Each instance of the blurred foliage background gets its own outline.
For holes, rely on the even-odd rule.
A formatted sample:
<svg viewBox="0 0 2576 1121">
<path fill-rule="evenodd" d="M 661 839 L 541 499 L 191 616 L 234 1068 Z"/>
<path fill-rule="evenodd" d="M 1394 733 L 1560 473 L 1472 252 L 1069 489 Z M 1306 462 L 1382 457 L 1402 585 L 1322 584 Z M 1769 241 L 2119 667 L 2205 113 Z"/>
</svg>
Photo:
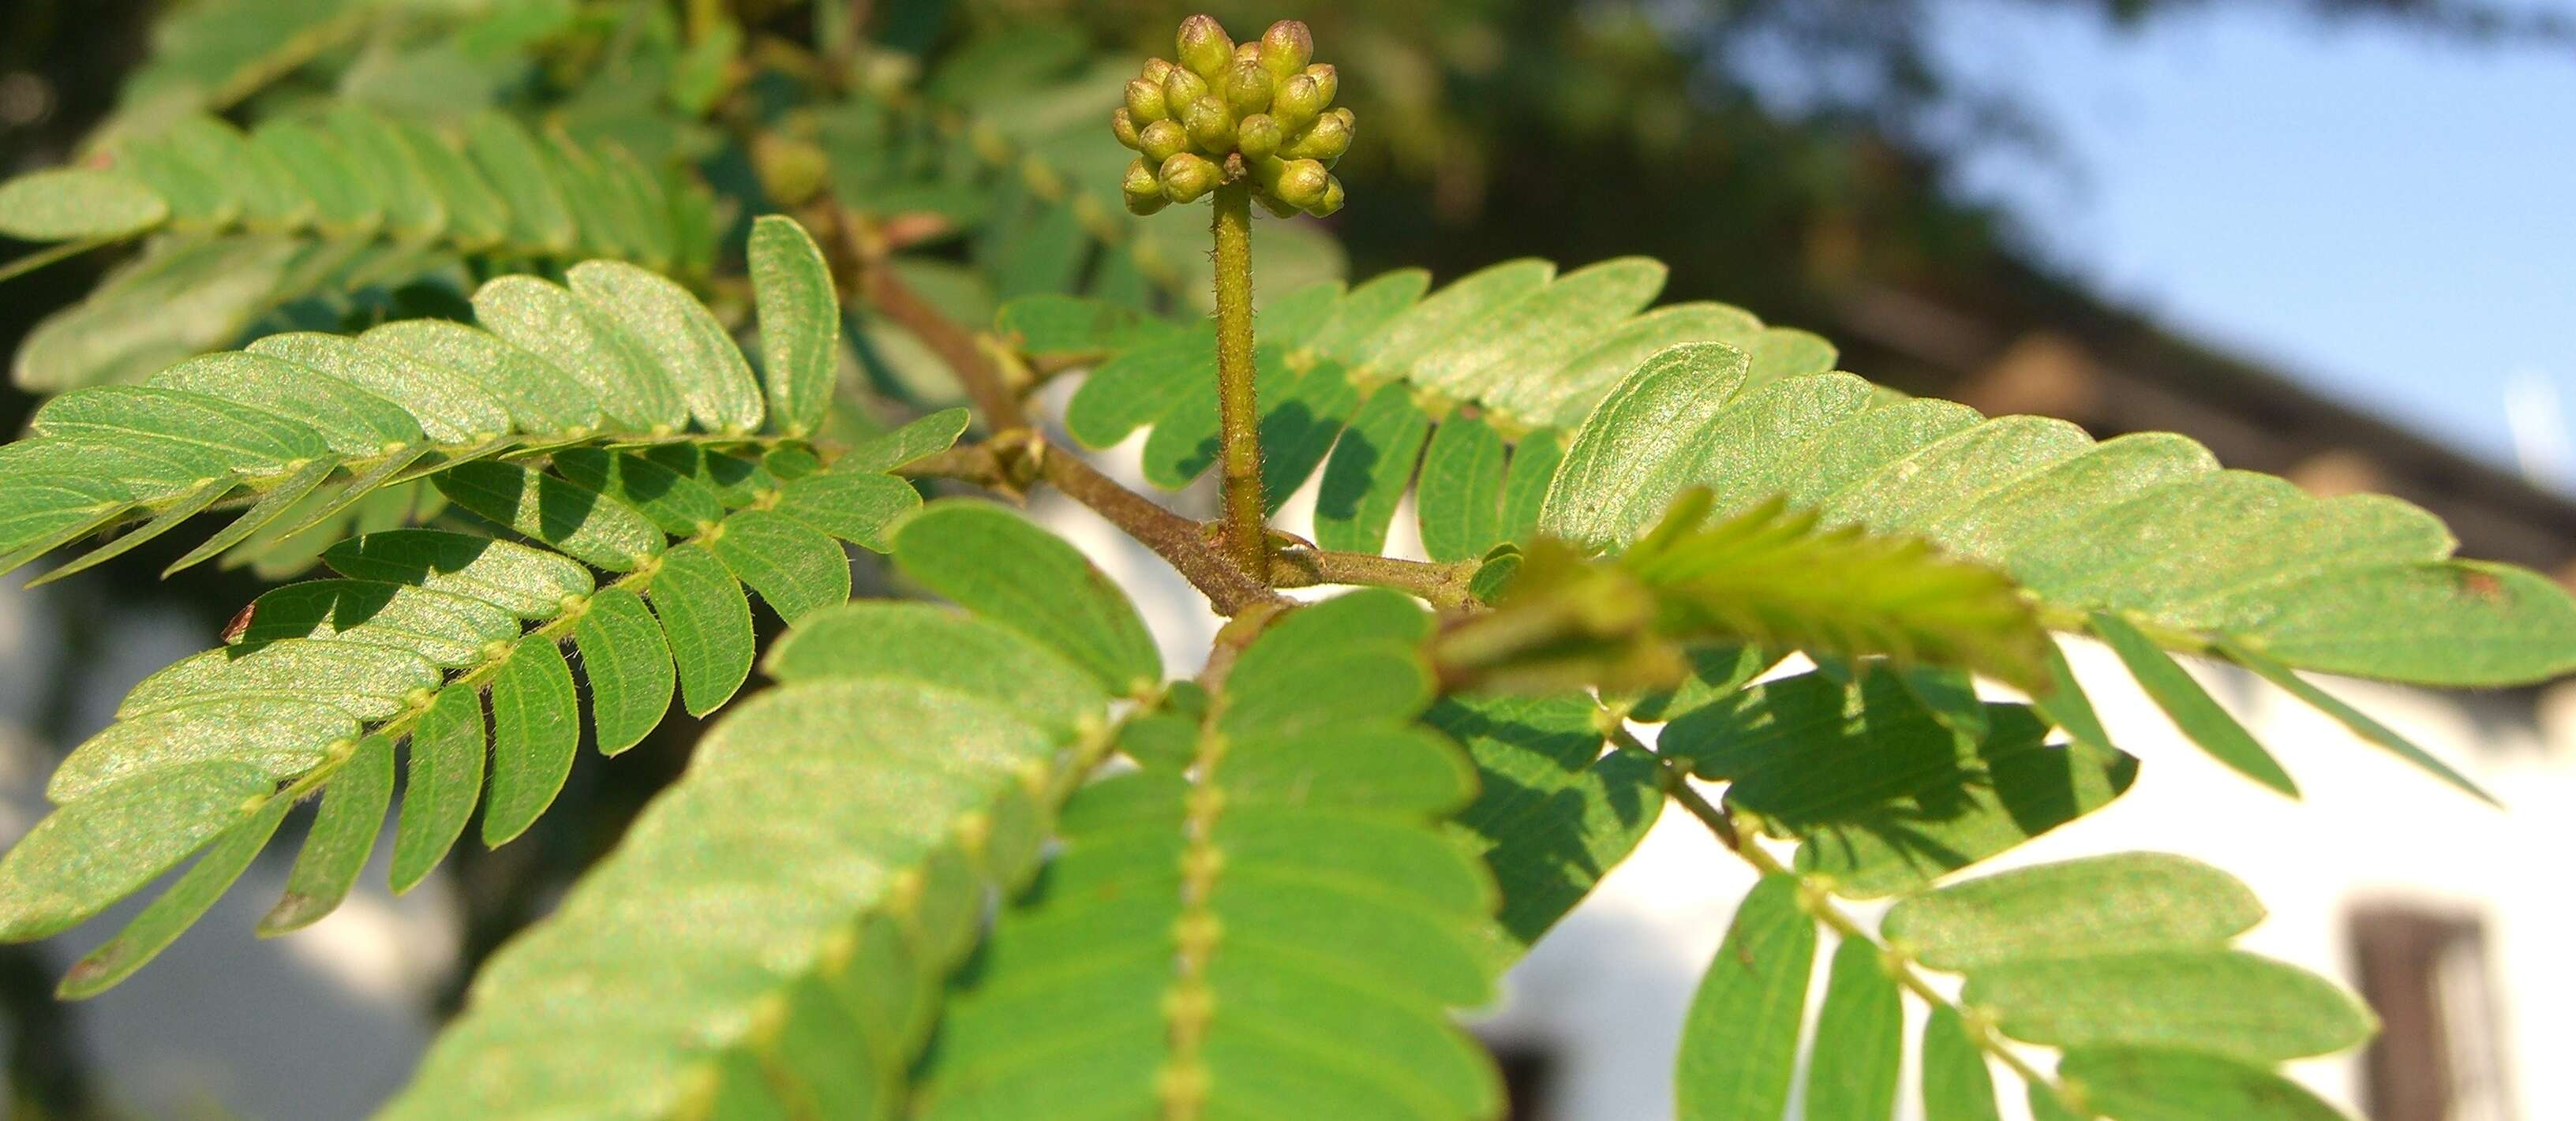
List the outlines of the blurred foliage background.
<svg viewBox="0 0 2576 1121">
<path fill-rule="evenodd" d="M 1673 267 L 1665 300 L 1720 299 L 1838 339 L 1849 367 L 1912 389 L 1941 389 L 1932 371 L 1843 327 L 1861 294 L 1898 289 L 2024 309 L 2016 318 L 2102 315 L 2091 295 L 2024 253 L 2012 218 L 1952 192 L 1953 168 L 2001 145 L 2047 154 L 2053 141 L 2006 97 L 1941 69 L 1929 45 L 1934 0 L 1283 0 L 1182 5 L 1146 0 L 529 0 L 193 0 L 15 0 L 0 8 L 0 177 L 75 159 L 102 134 L 200 107 L 246 123 L 340 97 L 431 119 L 496 106 L 587 140 L 612 140 L 657 172 L 710 185 L 720 219 L 739 222 L 828 171 L 844 204 L 884 218 L 921 211 L 970 236 L 925 235 L 910 265 L 925 292 L 970 318 L 1050 274 L 1029 248 L 1064 232 L 994 169 L 1076 178 L 1110 205 L 1079 223 L 1135 260 L 1052 265 L 1059 279 L 1190 305 L 1203 264 L 1186 220 L 1131 226 L 1114 204 L 1119 151 L 1105 125 L 1122 77 L 1146 54 L 1167 54 L 1177 18 L 1204 6 L 1242 36 L 1289 15 L 1309 21 L 1360 122 L 1358 143 L 1339 169 L 1353 202 L 1315 237 L 1269 237 L 1290 261 L 1267 274 L 1426 265 L 1444 279 L 1504 258 L 1538 254 L 1571 266 L 1618 254 L 1653 254 Z M 458 850 L 466 913 L 464 974 L 615 838 L 627 817 L 679 769 L 696 727 L 677 718 L 612 769 L 586 756 L 561 805 L 529 838 L 498 852 Z M 2134 28 L 2181 11 L 2237 4 L 2289 9 L 2318 24 L 2378 20 L 2447 40 L 2570 43 L 2567 20 L 2466 0 L 2024 0 L 2022 7 Z M 0 950 L 17 1108 L 40 1116 L 80 1116 L 96 1095 L 62 1039 L 49 971 L 26 946 Z M 74 621 L 141 599 L 180 605 L 214 631 L 264 583 L 244 570 L 203 566 L 165 583 L 149 548 L 47 590 Z M 397 282 L 322 299 L 286 292 L 222 325 L 237 334 L 445 310 L 491 262 L 440 259 Z M 0 340 L 13 355 L 38 322 L 85 298 L 119 259 L 109 250 L 0 282 Z M 941 396 L 897 334 L 861 326 L 852 341 L 872 376 L 858 424 L 884 399 Z M 58 744 L 80 738 L 66 680 L 35 731 Z M 38 398 L 0 387 L 0 427 L 15 433 Z M 1006 143 L 937 106 L 981 108 Z M 1058 156 L 1045 172 L 1012 162 L 1029 151 Z"/>
</svg>

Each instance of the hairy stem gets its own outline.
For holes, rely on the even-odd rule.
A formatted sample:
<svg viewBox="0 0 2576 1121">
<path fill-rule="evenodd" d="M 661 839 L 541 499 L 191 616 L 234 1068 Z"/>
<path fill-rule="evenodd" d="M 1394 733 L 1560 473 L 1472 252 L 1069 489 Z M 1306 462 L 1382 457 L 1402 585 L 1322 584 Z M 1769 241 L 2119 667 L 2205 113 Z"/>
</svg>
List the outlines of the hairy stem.
<svg viewBox="0 0 2576 1121">
<path fill-rule="evenodd" d="M 1199 523 L 1176 514 L 1106 477 L 1067 449 L 1040 444 L 1040 477 L 1096 512 L 1160 556 L 1209 599 L 1217 612 L 1234 617 L 1253 605 L 1283 599 L 1223 555 L 1211 544 Z"/>
<path fill-rule="evenodd" d="M 1274 587 L 1303 587 L 1319 585 L 1368 585 L 1394 588 L 1418 596 L 1440 609 L 1463 609 L 1475 603 L 1467 588 L 1479 565 L 1473 562 L 1446 564 L 1408 560 L 1371 554 L 1288 547 L 1268 556 L 1269 583 Z"/>
<path fill-rule="evenodd" d="M 1214 193 L 1213 231 L 1221 444 L 1220 456 L 1227 552 L 1243 570 L 1257 578 L 1267 574 L 1261 456 L 1256 401 L 1250 241 L 1250 183 L 1239 179 L 1220 185 Z"/>
<path fill-rule="evenodd" d="M 1881 959 L 1899 985 L 1927 1004 L 1959 1014 L 1973 1042 L 2031 1086 L 2045 1091 L 2078 1116 L 2090 1116 L 2056 1083 L 2034 1067 L 1998 1035 L 1984 1017 L 1968 1013 L 1931 985 L 1918 971 L 1837 906 L 1825 893 L 1802 884 L 1801 898 L 1805 911 L 1841 938 L 1866 942 L 1878 950 Z M 1741 835 L 1731 815 L 1708 800 L 1687 782 L 1687 770 L 1667 756 L 1662 763 L 1663 785 L 1668 795 L 1709 828 L 1727 847 L 1763 875 L 1794 874 L 1757 843 Z M 1643 751 L 1649 750 L 1623 727 L 1614 736 L 1621 746 Z"/>
</svg>

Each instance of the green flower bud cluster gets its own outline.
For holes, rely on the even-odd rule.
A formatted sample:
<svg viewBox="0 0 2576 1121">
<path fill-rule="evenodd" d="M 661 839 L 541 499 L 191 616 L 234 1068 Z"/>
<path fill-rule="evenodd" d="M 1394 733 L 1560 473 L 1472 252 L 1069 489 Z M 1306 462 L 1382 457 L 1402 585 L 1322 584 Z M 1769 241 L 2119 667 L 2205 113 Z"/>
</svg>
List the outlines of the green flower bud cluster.
<svg viewBox="0 0 2576 1121">
<path fill-rule="evenodd" d="M 1350 109 L 1331 106 L 1339 83 L 1334 66 L 1311 62 L 1314 42 L 1305 24 L 1289 19 L 1273 24 L 1259 40 L 1236 45 L 1213 17 L 1194 14 L 1180 25 L 1176 45 L 1177 63 L 1155 57 L 1126 88 L 1124 104 L 1112 113 L 1112 128 L 1120 143 L 1141 154 L 1126 171 L 1121 187 L 1129 210 L 1148 215 L 1173 202 L 1191 203 L 1223 183 L 1248 178 L 1254 199 L 1280 218 L 1302 211 L 1320 217 L 1336 212 L 1344 202 L 1343 184 L 1329 172 L 1351 143 L 1354 119 Z"/>
</svg>

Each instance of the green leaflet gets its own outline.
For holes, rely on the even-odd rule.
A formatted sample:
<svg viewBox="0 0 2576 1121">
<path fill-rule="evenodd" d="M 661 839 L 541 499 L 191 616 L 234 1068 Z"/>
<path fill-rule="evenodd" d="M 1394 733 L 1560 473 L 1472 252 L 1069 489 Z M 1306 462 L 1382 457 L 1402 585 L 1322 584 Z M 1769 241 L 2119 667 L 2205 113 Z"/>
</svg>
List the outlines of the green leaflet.
<svg viewBox="0 0 2576 1121">
<path fill-rule="evenodd" d="M 1881 923 L 1884 935 L 1916 960 L 1937 969 L 1961 971 L 2028 958 L 2073 956 L 2134 950 L 2222 946 L 2263 919 L 2263 908 L 2250 891 L 2228 874 L 2184 857 L 2150 853 L 2127 853 L 2038 866 L 1980 878 L 1900 900 Z"/>
<path fill-rule="evenodd" d="M 115 713 L 120 719 L 227 697 L 281 698 L 330 705 L 360 719 L 379 720 L 392 716 L 416 690 L 437 688 L 442 678 L 436 666 L 415 651 L 354 642 L 293 638 L 262 644 L 245 643 L 203 652 L 163 668 L 135 686 Z"/>
<path fill-rule="evenodd" d="M 631 453 L 614 453 L 594 448 L 577 448 L 556 453 L 551 459 L 552 470 L 577 486 L 614 498 L 649 519 L 663 534 L 694 537 L 715 527 L 727 512 L 724 504 L 712 487 L 648 458 Z"/>
<path fill-rule="evenodd" d="M 305 927 L 338 907 L 358 878 L 383 824 L 393 791 L 393 744 L 379 735 L 361 741 L 328 788 L 278 903 L 260 920 L 257 931 L 265 937 Z"/>
<path fill-rule="evenodd" d="M 1976 1046 L 1958 1012 L 1947 1006 L 1934 1008 L 1926 1018 L 1919 1049 L 1920 1085 L 1925 1121 L 2001 1121 L 1990 1071 L 1983 1051 Z"/>
<path fill-rule="evenodd" d="M 2090 630 L 2112 648 L 2142 688 L 2186 736 L 2221 763 L 2278 792 L 2296 799 L 2297 785 L 2268 751 L 2169 656 L 2125 618 L 2106 612 L 2096 612 L 2090 620 Z"/>
<path fill-rule="evenodd" d="M 248 819 L 268 802 L 275 783 L 259 768 L 238 762 L 214 760 L 184 765 L 131 781 L 108 786 L 52 811 L 0 858 L 0 938 L 15 942 L 42 938 L 69 928 L 146 884 L 220 834 Z"/>
<path fill-rule="evenodd" d="M 1996 1013 L 2001 1031 L 2016 1039 L 2057 1047 L 2128 1046 L 2172 1048 L 2263 1064 L 2339 1050 L 2361 1043 L 2377 1026 L 2356 1000 L 2325 980 L 2291 966 L 2230 949 L 2136 951 L 2065 958 L 2025 958 L 1971 971 L 1962 1002 Z"/>
<path fill-rule="evenodd" d="M 1741 903 L 1695 994 L 1684 1027 L 1675 1073 L 1676 1117 L 1686 1121 L 1734 1121 L 1780 1115 L 1786 1107 L 1816 939 L 1815 923 L 1799 905 L 1797 879 L 1777 874 L 1763 878 Z"/>
<path fill-rule="evenodd" d="M 741 351 L 703 305 L 672 281 L 624 262 L 602 260 L 578 264 L 566 274 L 570 287 L 595 312 L 618 321 L 674 384 L 700 430 L 733 436 L 759 431 L 764 417 L 763 396 Z"/>
<path fill-rule="evenodd" d="M 1140 617 L 1118 588 L 1069 545 L 1013 514 L 987 503 L 953 500 L 930 503 L 892 528 L 894 556 L 904 573 L 945 597 L 1072 658 L 1115 695 L 1152 689 L 1163 678 L 1160 656 Z"/>
<path fill-rule="evenodd" d="M 836 464 L 834 469 L 797 479 L 783 486 L 777 511 L 785 516 L 880 554 L 890 550 L 883 531 L 892 522 L 921 505 L 920 495 L 909 482 L 888 475 L 848 469 Z"/>
<path fill-rule="evenodd" d="M 2082 1086 L 2089 1106 L 2115 1121 L 2200 1121 L 2209 1117 L 2248 1121 L 2341 1121 L 2344 1115 L 2287 1077 L 2218 1057 L 2184 1051 L 2116 1048 L 2081 1048 L 2068 1051 L 2060 1061 L 2060 1078 Z"/>
<path fill-rule="evenodd" d="M 1434 561 L 1451 562 L 1477 557 L 1502 539 L 1501 504 L 1505 470 L 1503 440 L 1482 419 L 1452 416 L 1434 430 L 1423 458 L 1417 497 L 1421 534 L 1426 553 Z"/>
<path fill-rule="evenodd" d="M 151 384 L 249 405 L 305 425 L 321 436 L 332 451 L 355 458 L 373 458 L 425 438 L 414 417 L 392 402 L 349 383 L 313 374 L 277 358 L 242 352 L 229 352 L 197 357 L 154 375 Z"/>
<path fill-rule="evenodd" d="M 595 745 L 602 754 L 613 756 L 634 746 L 660 723 L 671 704 L 675 686 L 675 668 L 658 621 L 640 597 L 624 588 L 606 588 L 590 598 L 572 633 L 590 700 Z"/>
<path fill-rule="evenodd" d="M 970 412 L 963 408 L 948 408 L 920 417 L 891 431 L 858 443 L 833 464 L 834 469 L 846 472 L 889 472 L 923 458 L 951 448 L 970 423 Z"/>
<path fill-rule="evenodd" d="M 398 895 L 415 886 L 442 861 L 464 829 L 481 794 L 485 772 L 486 740 L 484 705 L 477 689 L 452 687 L 441 692 L 415 726 L 409 741 L 407 783 L 392 853 L 390 885 Z"/>
<path fill-rule="evenodd" d="M 438 489 L 456 504 L 588 564 L 615 572 L 630 572 L 662 552 L 665 533 L 633 508 L 560 478 L 512 464 L 482 461 L 447 469 L 431 478 Z"/>
<path fill-rule="evenodd" d="M 508 611 L 471 597 L 390 582 L 332 579 L 290 584 L 265 593 L 249 607 L 249 617 L 237 641 L 243 645 L 261 645 L 297 638 L 345 638 L 352 642 L 408 650 L 443 668 L 456 668 L 480 659 L 490 644 L 516 637 L 520 626 Z"/>
<path fill-rule="evenodd" d="M 490 792 L 484 811 L 481 835 L 486 845 L 495 847 L 517 837 L 550 805 L 570 771 L 579 742 L 579 713 L 569 668 L 554 640 L 541 635 L 521 640 L 492 682 L 490 693 L 492 762 Z"/>
<path fill-rule="evenodd" d="M 29 430 L 37 436 L 85 436 L 114 441 L 140 441 L 190 458 L 210 475 L 229 471 L 252 476 L 279 474 L 329 450 L 313 430 L 268 412 L 199 394 L 142 386 L 103 386 L 72 391 L 47 401 L 29 422 Z"/>
<path fill-rule="evenodd" d="M 1827 990 L 1816 1022 L 1806 1083 L 1805 1116 L 1816 1121 L 1876 1121 L 1889 1117 L 1894 1107 L 1902 1060 L 1903 1020 L 1897 986 L 1874 943 L 1859 938 L 1841 940 L 1831 961 Z"/>
<path fill-rule="evenodd" d="M 476 981 L 466 1012 L 442 1033 L 408 1089 L 381 1116 L 402 1121 L 610 1109 L 629 1116 L 673 1116 L 688 1102 L 734 1115 L 779 1115 L 794 1101 L 839 1117 L 869 1115 L 900 1090 L 901 1073 L 928 1031 L 911 1002 L 964 952 L 986 881 L 1017 883 L 1035 854 L 1043 819 L 1027 785 L 1057 745 L 1030 727 L 957 694 L 904 682 L 823 679 L 786 686 L 736 710 L 697 748 L 688 773 L 642 813 L 613 854 L 580 882 L 553 915 L 504 947 Z M 635 994 L 608 1017 L 585 994 L 614 989 Z"/>
<path fill-rule="evenodd" d="M 754 638 L 749 605 L 741 587 L 725 565 L 702 546 L 687 543 L 668 551 L 662 559 L 663 567 L 648 593 L 673 653 L 684 707 L 692 716 L 702 716 L 725 704 L 746 680 L 754 658 Z"/>
<path fill-rule="evenodd" d="M 1389 386 L 1372 393 L 1340 436 L 1325 467 L 1314 516 L 1317 542 L 1325 548 L 1376 553 L 1383 549 L 1387 527 L 1413 477 L 1419 457 L 1430 432 L 1430 420 L 1400 386 Z"/>
<path fill-rule="evenodd" d="M 478 326 L 571 376 L 597 400 L 604 415 L 623 430 L 658 435 L 684 430 L 689 420 L 687 404 L 651 354 L 624 327 L 566 289 L 533 277 L 505 276 L 483 284 L 472 297 Z"/>
<path fill-rule="evenodd" d="M 1425 722 L 1457 740 L 1475 761 L 1480 787 L 1474 802 L 1455 817 L 1484 855 L 1502 892 L 1503 903 L 1491 938 L 1499 966 L 1515 961 L 1641 841 L 1665 806 L 1657 762 L 1650 757 L 1626 750 L 1603 758 L 1598 704 L 1578 693 L 1538 698 L 1455 696 L 1441 699 L 1425 716 Z"/>
<path fill-rule="evenodd" d="M 784 621 L 792 623 L 812 612 L 848 600 L 850 593 L 850 565 L 841 546 L 818 530 L 777 513 L 755 509 L 734 513 L 705 541 L 709 550 L 745 585 L 757 592 Z"/>
<path fill-rule="evenodd" d="M 1096 720 L 1111 699 L 1088 672 L 1058 653 L 1029 641 L 1016 631 L 982 617 L 927 604 L 856 601 L 807 616 L 765 658 L 764 669 L 781 682 L 850 677 L 916 681 L 982 699 L 1059 738 L 1072 738 L 1086 720 Z"/>
<path fill-rule="evenodd" d="M 443 377 L 468 383 L 501 406 L 521 432 L 568 436 L 586 435 L 602 427 L 601 401 L 593 388 L 543 359 L 491 334 L 445 320 L 405 320 L 376 325 L 361 335 L 365 343 L 404 354 Z"/>
<path fill-rule="evenodd" d="M 165 201 L 148 187 L 116 172 L 79 168 L 59 168 L 36 171 L 0 183 L 0 233 L 24 241 L 64 241 L 128 236 L 160 224 L 170 213 Z"/>
<path fill-rule="evenodd" d="M 309 332 L 293 332 L 262 337 L 247 348 L 249 352 L 292 362 L 393 402 L 408 411 L 432 440 L 449 445 L 479 445 L 498 439 L 511 429 L 512 417 L 502 403 L 466 377 L 414 358 L 406 353 L 368 343 Z"/>
<path fill-rule="evenodd" d="M 208 846 L 194 865 L 113 937 L 70 966 L 57 989 L 57 997 L 78 1000 L 102 992 L 143 966 L 193 923 L 229 888 L 272 837 L 293 801 L 279 796 L 247 820 L 237 824 Z"/>
<path fill-rule="evenodd" d="M 792 220 L 770 214 L 754 221 L 749 250 L 749 270 L 754 282 L 762 343 L 762 372 L 772 425 L 791 436 L 810 432 L 823 422 L 837 378 L 837 342 L 841 325 L 837 300 L 826 262 L 810 237 Z"/>
<path fill-rule="evenodd" d="M 1697 449 L 1688 439 L 1711 422 L 1743 382 L 1746 363 L 1743 352 L 1714 344 L 1699 344 L 1662 350 L 1628 377 L 1575 430 L 1564 461 L 1548 491 L 1539 520 L 1540 531 L 1578 543 L 1596 545 L 1625 540 L 1652 522 L 1692 479 L 1699 466 Z"/>
<path fill-rule="evenodd" d="M 2494 806 L 2502 807 L 2495 797 L 2433 755 L 2372 718 L 2304 680 L 2287 667 L 2237 643 L 2221 639 L 2217 648 L 2227 659 L 2251 671 L 2350 728 L 2357 736 L 2384 748 L 2469 795 Z"/>
<path fill-rule="evenodd" d="M 351 578 L 419 587 L 479 600 L 528 619 L 549 617 L 561 611 L 568 599 L 589 595 L 595 585 L 589 571 L 562 557 L 525 546 L 462 534 L 429 530 L 394 530 L 364 535 L 331 547 L 322 557 L 333 570 Z"/>
<path fill-rule="evenodd" d="M 1625 319 L 1651 301 L 1662 286 L 1667 271 L 1661 263 L 1642 257 L 1625 257 L 1597 263 L 1564 276 L 1541 290 L 1477 318 L 1502 326 L 1471 340 L 1462 339 L 1417 362 L 1407 378 L 1451 398 L 1483 399 L 1524 369 L 1558 367 L 1597 338 L 1598 324 Z"/>
<path fill-rule="evenodd" d="M 277 781 L 303 773 L 328 758 L 331 745 L 346 740 L 353 744 L 359 722 L 339 707 L 304 700 L 253 695 L 204 700 L 119 720 L 73 749 L 48 782 L 46 794 L 59 805 L 89 797 L 122 780 L 168 771 L 196 762 L 230 759 L 253 766 Z"/>
</svg>

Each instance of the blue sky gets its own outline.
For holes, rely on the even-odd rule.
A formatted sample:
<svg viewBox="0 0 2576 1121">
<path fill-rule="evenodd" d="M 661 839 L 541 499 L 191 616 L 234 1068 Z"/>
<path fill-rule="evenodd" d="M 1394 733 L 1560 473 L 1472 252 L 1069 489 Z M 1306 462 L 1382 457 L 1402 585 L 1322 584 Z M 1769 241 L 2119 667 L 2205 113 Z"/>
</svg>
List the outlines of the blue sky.
<svg viewBox="0 0 2576 1121">
<path fill-rule="evenodd" d="M 2133 32 L 2007 0 L 1976 0 L 1945 10 L 1939 43 L 1958 73 L 2017 92 L 2063 144 L 2063 167 L 2008 153 L 1975 160 L 1963 182 L 1971 192 L 2008 201 L 2041 251 L 2120 301 L 2500 464 L 2516 461 L 2508 386 L 2520 379 L 2522 428 L 2564 442 L 2572 410 L 2545 417 L 2550 395 L 2576 407 L 2576 51 L 2451 45 L 2404 29 L 2361 24 L 2330 27 L 2241 5 L 2161 19 Z M 2559 486 L 2576 489 L 2563 455 L 2550 471 Z"/>
</svg>

